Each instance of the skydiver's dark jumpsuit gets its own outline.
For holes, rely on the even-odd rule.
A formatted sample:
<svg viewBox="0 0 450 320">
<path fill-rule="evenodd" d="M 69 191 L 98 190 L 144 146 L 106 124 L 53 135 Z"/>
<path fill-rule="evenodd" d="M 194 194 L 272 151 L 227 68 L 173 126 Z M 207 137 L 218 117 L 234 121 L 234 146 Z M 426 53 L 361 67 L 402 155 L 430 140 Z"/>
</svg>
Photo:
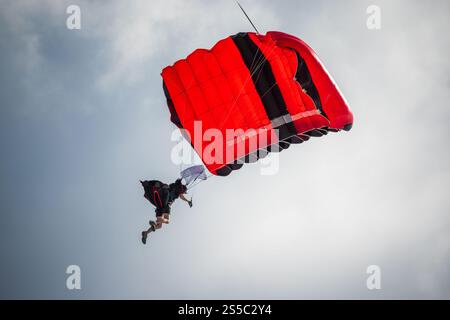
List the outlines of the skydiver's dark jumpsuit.
<svg viewBox="0 0 450 320">
<path fill-rule="evenodd" d="M 168 185 L 159 181 L 155 180 L 141 182 L 145 192 L 144 195 L 145 198 L 156 207 L 155 213 L 157 217 L 162 216 L 163 212 L 164 213 L 170 214 L 170 207 L 174 200 L 178 198 L 180 193 L 179 186 L 175 183 Z"/>
</svg>

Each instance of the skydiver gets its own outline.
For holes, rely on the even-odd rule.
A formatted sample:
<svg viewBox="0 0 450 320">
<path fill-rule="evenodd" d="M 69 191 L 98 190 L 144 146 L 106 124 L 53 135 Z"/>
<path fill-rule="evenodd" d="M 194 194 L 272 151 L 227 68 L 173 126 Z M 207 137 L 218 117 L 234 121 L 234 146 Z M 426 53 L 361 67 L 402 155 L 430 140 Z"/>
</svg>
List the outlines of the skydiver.
<svg viewBox="0 0 450 320">
<path fill-rule="evenodd" d="M 188 200 L 185 196 L 188 188 L 182 183 L 181 179 L 178 179 L 169 185 L 156 180 L 144 181 L 140 181 L 145 191 L 144 197 L 157 208 L 155 209 L 156 217 L 156 222 L 151 220 L 149 222 L 150 226 L 149 229 L 142 232 L 142 241 L 145 245 L 149 233 L 161 229 L 163 224 L 169 224 L 169 221 L 171 206 L 176 199 L 179 198 L 188 203 L 191 208 L 192 206 L 192 199 Z"/>
</svg>

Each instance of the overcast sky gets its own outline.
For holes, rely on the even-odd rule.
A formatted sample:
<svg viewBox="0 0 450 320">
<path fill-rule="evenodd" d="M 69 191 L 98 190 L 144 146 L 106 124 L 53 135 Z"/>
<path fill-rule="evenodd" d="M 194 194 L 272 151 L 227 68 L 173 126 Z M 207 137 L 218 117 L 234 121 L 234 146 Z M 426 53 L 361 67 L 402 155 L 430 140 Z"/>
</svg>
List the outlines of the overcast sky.
<svg viewBox="0 0 450 320">
<path fill-rule="evenodd" d="M 170 226 L 150 236 L 148 246 L 140 243 L 140 233 L 155 212 L 144 198 L 138 179 L 174 180 L 180 170 L 169 158 L 175 144 L 169 139 L 174 127 L 170 120 L 161 86 L 160 69 L 198 48 L 208 48 L 223 37 L 252 29 L 234 1 L 44 1 L 0 1 L 0 298 L 135 298 L 140 299 L 261 298 L 274 299 L 331 298 L 450 298 L 450 176 L 449 121 L 450 29 L 448 1 L 241 1 L 261 32 L 280 30 L 300 37 L 313 47 L 336 80 L 356 117 L 352 132 L 333 134 L 292 147 L 281 154 L 279 173 L 271 176 L 260 175 L 260 164 L 249 165 L 225 178 L 215 177 L 195 188 L 193 209 L 175 202 Z M 81 267 L 82 290 L 66 290 L 66 267 L 73 264 Z M 73 3 L 81 7 L 81 30 L 66 29 L 66 8 Z M 368 30 L 366 8 L 373 3 L 381 8 L 381 30 Z M 381 267 L 381 290 L 367 290 L 368 265 Z"/>
</svg>

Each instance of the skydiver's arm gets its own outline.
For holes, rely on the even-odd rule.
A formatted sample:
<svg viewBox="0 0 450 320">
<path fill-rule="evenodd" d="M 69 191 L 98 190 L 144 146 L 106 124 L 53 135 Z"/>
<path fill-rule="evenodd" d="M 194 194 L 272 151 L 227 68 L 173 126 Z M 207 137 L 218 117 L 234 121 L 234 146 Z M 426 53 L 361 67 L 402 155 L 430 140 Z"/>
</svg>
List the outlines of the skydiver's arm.
<svg viewBox="0 0 450 320">
<path fill-rule="evenodd" d="M 184 201 L 189 202 L 191 201 L 187 199 L 184 195 L 185 194 L 181 194 L 180 196 L 180 200 L 181 199 Z"/>
<path fill-rule="evenodd" d="M 187 202 L 188 203 L 191 208 L 192 206 L 192 200 L 193 199 L 189 200 L 184 196 L 184 194 L 181 194 L 180 196 L 180 200 L 181 198 L 182 200 Z"/>
</svg>

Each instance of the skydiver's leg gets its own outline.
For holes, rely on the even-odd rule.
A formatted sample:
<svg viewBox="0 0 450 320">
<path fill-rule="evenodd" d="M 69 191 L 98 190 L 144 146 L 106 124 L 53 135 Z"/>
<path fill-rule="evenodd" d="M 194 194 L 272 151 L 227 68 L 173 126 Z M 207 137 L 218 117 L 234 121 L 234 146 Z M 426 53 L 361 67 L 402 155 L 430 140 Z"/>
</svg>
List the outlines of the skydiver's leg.
<svg viewBox="0 0 450 320">
<path fill-rule="evenodd" d="M 141 234 L 142 236 L 141 240 L 143 244 L 146 244 L 148 233 L 147 231 L 143 231 Z"/>
<path fill-rule="evenodd" d="M 164 213 L 162 216 L 163 220 L 162 222 L 166 224 L 169 224 L 169 217 L 170 217 L 169 213 Z"/>
<path fill-rule="evenodd" d="M 155 225 L 155 229 L 159 229 L 163 227 L 161 226 L 164 224 L 169 224 L 169 214 L 167 213 L 163 213 L 161 216 L 157 217 L 156 223 Z"/>
<path fill-rule="evenodd" d="M 154 221 L 150 221 L 150 225 L 149 229 L 144 231 L 141 233 L 142 237 L 142 239 L 141 239 L 144 244 L 146 244 L 146 241 L 149 233 L 157 231 L 156 230 L 156 223 Z"/>
<path fill-rule="evenodd" d="M 164 219 L 163 216 L 158 216 L 156 222 L 155 229 L 159 229 L 161 228 L 163 223 L 164 223 Z"/>
<path fill-rule="evenodd" d="M 156 228 L 156 223 L 154 221 L 150 220 L 149 222 L 150 226 L 148 230 L 144 231 L 147 233 L 154 232 Z"/>
</svg>

